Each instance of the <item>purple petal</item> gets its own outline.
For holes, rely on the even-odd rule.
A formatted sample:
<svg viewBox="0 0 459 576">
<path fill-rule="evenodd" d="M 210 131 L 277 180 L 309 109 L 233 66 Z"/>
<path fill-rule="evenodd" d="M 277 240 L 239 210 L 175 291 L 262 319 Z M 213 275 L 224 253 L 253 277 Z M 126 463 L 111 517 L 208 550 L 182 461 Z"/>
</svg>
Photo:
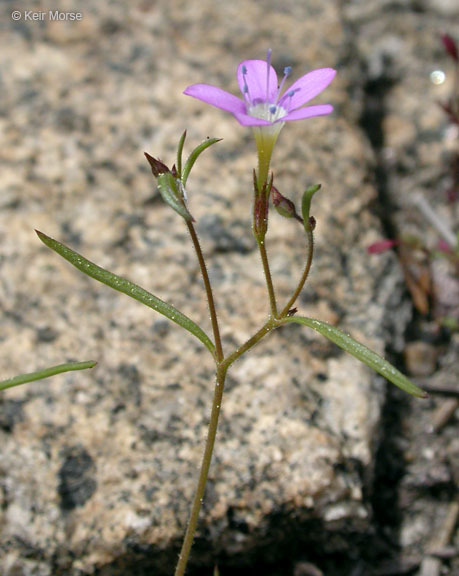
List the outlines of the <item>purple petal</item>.
<svg viewBox="0 0 459 576">
<path fill-rule="evenodd" d="M 333 110 L 333 107 L 330 105 L 319 105 L 315 106 L 311 106 L 298 109 L 291 112 L 285 116 L 278 120 L 278 122 L 292 121 L 330 114 Z"/>
<path fill-rule="evenodd" d="M 272 101 L 276 98 L 278 84 L 276 71 L 270 65 L 268 93 L 267 95 L 267 78 L 268 66 L 266 61 L 262 60 L 247 60 L 240 63 L 238 67 L 237 74 L 238 83 L 241 91 L 244 95 L 244 87 L 246 82 L 248 87 L 248 96 L 251 102 L 255 104 L 259 102 Z M 246 74 L 242 73 L 245 66 Z"/>
<path fill-rule="evenodd" d="M 249 115 L 245 113 L 233 113 L 234 116 L 242 126 L 263 126 L 272 125 L 273 123 L 266 120 L 254 117 Z"/>
<path fill-rule="evenodd" d="M 237 113 L 245 113 L 246 108 L 244 102 L 232 94 L 212 85 L 202 84 L 195 84 L 186 88 L 184 94 L 191 96 L 216 107 L 234 114 Z"/>
<path fill-rule="evenodd" d="M 330 84 L 337 72 L 330 68 L 324 68 L 315 70 L 303 76 L 299 79 L 287 90 L 279 101 L 279 105 L 283 106 L 290 110 L 294 110 L 302 106 L 321 92 Z M 294 92 L 291 97 L 287 94 Z"/>
</svg>

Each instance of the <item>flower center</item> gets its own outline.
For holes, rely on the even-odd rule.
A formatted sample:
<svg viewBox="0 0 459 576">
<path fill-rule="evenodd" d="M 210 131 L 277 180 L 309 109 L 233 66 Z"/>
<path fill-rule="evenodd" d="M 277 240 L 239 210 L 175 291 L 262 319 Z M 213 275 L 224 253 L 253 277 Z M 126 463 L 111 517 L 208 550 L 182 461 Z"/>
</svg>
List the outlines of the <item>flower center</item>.
<svg viewBox="0 0 459 576">
<path fill-rule="evenodd" d="M 267 102 L 262 102 L 257 104 L 249 106 L 247 110 L 248 114 L 253 117 L 263 119 L 273 123 L 280 119 L 288 113 L 283 107 Z"/>
<path fill-rule="evenodd" d="M 274 96 L 270 96 L 270 86 L 269 82 L 271 66 L 271 49 L 267 51 L 266 65 L 266 90 L 264 99 L 260 98 L 253 98 L 250 93 L 249 85 L 247 81 L 248 71 L 245 66 L 242 67 L 243 81 L 243 94 L 246 105 L 247 112 L 250 116 L 262 119 L 273 123 L 277 122 L 287 115 L 290 109 L 292 97 L 299 89 L 287 92 L 280 101 L 283 88 L 286 80 L 290 75 L 292 70 L 290 66 L 284 68 L 284 76 Z"/>
</svg>

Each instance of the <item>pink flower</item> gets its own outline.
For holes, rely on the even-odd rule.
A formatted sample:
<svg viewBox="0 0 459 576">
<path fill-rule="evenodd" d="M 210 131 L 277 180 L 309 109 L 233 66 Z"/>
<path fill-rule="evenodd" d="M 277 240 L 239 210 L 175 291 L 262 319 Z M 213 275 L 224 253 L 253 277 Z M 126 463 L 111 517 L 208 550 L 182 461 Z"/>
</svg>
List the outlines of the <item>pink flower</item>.
<svg viewBox="0 0 459 576">
<path fill-rule="evenodd" d="M 367 252 L 370 254 L 378 254 L 386 251 L 398 245 L 400 243 L 396 240 L 390 239 L 384 239 L 373 243 L 367 247 Z"/>
<path fill-rule="evenodd" d="M 215 86 L 204 84 L 195 84 L 188 87 L 184 93 L 233 114 L 239 123 L 245 126 L 271 126 L 275 124 L 279 131 L 285 122 L 300 120 L 317 116 L 330 114 L 334 108 L 330 105 L 303 106 L 327 87 L 334 78 L 336 71 L 330 68 L 317 69 L 306 74 L 291 85 L 288 89 L 284 90 L 285 81 L 291 74 L 291 67 L 284 68 L 284 76 L 279 86 L 276 72 L 270 63 L 271 52 L 269 49 L 266 61 L 260 60 L 247 60 L 240 63 L 237 72 L 237 78 L 243 98 L 239 98 L 230 93 Z"/>
<path fill-rule="evenodd" d="M 268 182 L 271 156 L 278 136 L 285 122 L 293 121 L 330 114 L 334 108 L 330 105 L 303 106 L 327 87 L 337 72 L 330 68 L 317 69 L 303 76 L 284 91 L 284 83 L 291 73 L 291 67 L 284 68 L 284 76 L 279 86 L 276 72 L 270 63 L 272 50 L 268 50 L 266 61 L 258 60 L 247 60 L 240 63 L 237 72 L 238 83 L 243 97 L 239 98 L 220 88 L 206 84 L 195 84 L 188 87 L 184 93 L 233 114 L 242 126 L 252 126 L 258 151 L 258 167 L 257 180 L 259 193 Z"/>
</svg>

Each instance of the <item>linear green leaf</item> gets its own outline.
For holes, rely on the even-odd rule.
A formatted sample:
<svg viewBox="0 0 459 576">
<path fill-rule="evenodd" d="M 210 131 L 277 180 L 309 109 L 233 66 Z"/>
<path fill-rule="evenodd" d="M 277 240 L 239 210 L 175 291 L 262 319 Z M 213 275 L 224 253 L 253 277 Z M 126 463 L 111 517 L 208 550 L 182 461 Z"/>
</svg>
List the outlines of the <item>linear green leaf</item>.
<svg viewBox="0 0 459 576">
<path fill-rule="evenodd" d="M 178 146 L 177 151 L 177 163 L 176 167 L 178 175 L 180 178 L 182 171 L 182 159 L 183 149 L 187 133 L 186 129 L 181 136 Z"/>
<path fill-rule="evenodd" d="M 387 361 L 382 357 L 337 328 L 325 322 L 306 317 L 296 316 L 283 318 L 283 322 L 291 322 L 301 324 L 313 329 L 374 370 L 383 376 L 392 383 L 411 395 L 422 398 L 427 398 L 428 394 L 420 388 L 414 384 L 405 376 Z"/>
<path fill-rule="evenodd" d="M 44 379 L 65 372 L 81 370 L 93 368 L 97 363 L 93 361 L 86 361 L 82 362 L 70 362 L 47 368 L 43 370 L 25 374 L 22 374 L 12 378 L 0 381 L 0 390 L 4 390 L 13 387 L 26 383 Z"/>
<path fill-rule="evenodd" d="M 313 185 L 307 188 L 303 194 L 302 201 L 302 211 L 303 223 L 305 228 L 306 234 L 311 230 L 310 217 L 310 208 L 312 199 L 315 193 L 320 190 L 321 186 L 320 184 L 316 185 Z"/>
<path fill-rule="evenodd" d="M 208 138 L 194 149 L 191 153 L 187 160 L 185 164 L 181 178 L 184 187 L 186 185 L 187 179 L 192 168 L 197 159 L 201 153 L 214 144 L 222 140 L 220 138 Z"/>
<path fill-rule="evenodd" d="M 36 231 L 41 241 L 85 274 L 114 289 L 125 294 L 158 312 L 184 328 L 198 338 L 208 349 L 214 355 L 215 346 L 201 328 L 189 318 L 174 307 L 155 296 L 139 286 L 100 267 L 59 242 L 38 231 Z"/>
</svg>

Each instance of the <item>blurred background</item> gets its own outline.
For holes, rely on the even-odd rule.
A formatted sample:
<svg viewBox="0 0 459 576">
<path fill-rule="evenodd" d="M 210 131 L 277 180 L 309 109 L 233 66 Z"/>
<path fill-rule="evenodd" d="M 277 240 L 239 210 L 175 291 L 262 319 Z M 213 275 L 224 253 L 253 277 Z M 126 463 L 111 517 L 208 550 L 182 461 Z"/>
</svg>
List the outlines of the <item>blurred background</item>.
<svg viewBox="0 0 459 576">
<path fill-rule="evenodd" d="M 172 166 L 180 134 L 187 128 L 187 152 L 208 136 L 224 139 L 201 156 L 189 180 L 189 200 L 213 281 L 226 352 L 245 341 L 262 325 L 269 310 L 262 270 L 251 229 L 251 180 L 257 157 L 252 134 L 229 114 L 182 95 L 187 85 L 205 81 L 237 94 L 236 69 L 241 60 L 265 57 L 268 47 L 279 75 L 290 64 L 293 81 L 314 68 L 333 67 L 339 72 L 331 85 L 313 103 L 332 103 L 334 114 L 284 126 L 274 153 L 272 167 L 278 189 L 297 203 L 306 185 L 323 184 L 311 210 L 317 221 L 314 271 L 297 306 L 302 313 L 336 324 L 392 361 L 432 394 L 426 402 L 409 398 L 314 334 L 293 326 L 278 331 L 234 365 L 230 373 L 217 445 L 189 574 L 211 575 L 218 564 L 221 576 L 261 571 L 270 576 L 457 574 L 458 459 L 457 400 L 459 286 L 457 273 L 458 81 L 454 42 L 459 39 L 458 6 L 453 0 L 359 0 L 209 1 L 155 0 L 47 3 L 2 1 L 0 5 L 0 374 L 5 378 L 74 359 L 99 361 L 94 371 L 69 374 L 6 391 L 0 396 L 0 571 L 4 576 L 171 575 L 186 524 L 206 432 L 213 385 L 213 362 L 200 343 L 148 309 L 82 275 L 38 242 L 34 228 L 53 236 L 100 265 L 135 282 L 183 311 L 211 333 L 199 268 L 180 217 L 162 203 L 144 156 L 144 150 Z M 272 213 L 267 241 L 278 298 L 286 300 L 296 285 L 304 260 L 304 240 L 299 226 Z M 81 18 L 53 22 L 48 11 L 57 9 Z"/>
</svg>

